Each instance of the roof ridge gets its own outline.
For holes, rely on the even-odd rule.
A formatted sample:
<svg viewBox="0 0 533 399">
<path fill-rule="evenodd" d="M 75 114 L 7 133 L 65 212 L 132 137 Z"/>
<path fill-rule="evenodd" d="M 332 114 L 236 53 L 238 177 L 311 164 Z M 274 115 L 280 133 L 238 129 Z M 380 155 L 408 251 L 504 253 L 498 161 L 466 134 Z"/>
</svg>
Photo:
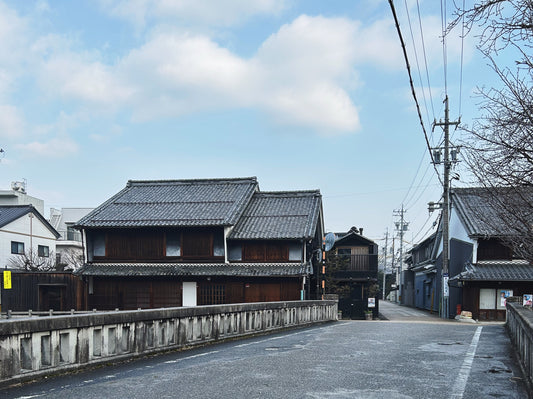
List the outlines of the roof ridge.
<svg viewBox="0 0 533 399">
<path fill-rule="evenodd" d="M 315 189 L 313 190 L 298 190 L 276 191 L 260 191 L 255 194 L 260 195 L 288 195 L 286 196 L 292 195 L 309 194 L 320 195 L 320 191 L 319 189 Z"/>
<path fill-rule="evenodd" d="M 210 178 L 188 179 L 172 179 L 150 180 L 128 180 L 127 186 L 138 185 L 159 185 L 182 184 L 211 184 L 240 183 L 244 183 L 257 182 L 257 177 L 253 176 L 252 177 L 232 178 Z"/>
</svg>

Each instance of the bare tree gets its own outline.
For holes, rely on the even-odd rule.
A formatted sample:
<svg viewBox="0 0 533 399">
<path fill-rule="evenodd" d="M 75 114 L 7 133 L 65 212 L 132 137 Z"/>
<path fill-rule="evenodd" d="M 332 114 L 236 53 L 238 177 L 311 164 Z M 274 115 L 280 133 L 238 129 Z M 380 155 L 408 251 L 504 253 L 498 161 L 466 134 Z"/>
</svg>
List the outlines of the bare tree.
<svg viewBox="0 0 533 399">
<path fill-rule="evenodd" d="M 72 270 L 74 271 L 78 269 L 83 265 L 84 261 L 83 252 L 80 250 L 76 250 L 72 248 L 58 252 L 57 261 L 57 270 Z"/>
<path fill-rule="evenodd" d="M 33 249 L 29 249 L 22 254 L 11 257 L 8 262 L 10 267 L 34 272 L 41 271 L 52 271 L 56 269 L 55 256 L 53 252 L 49 252 L 49 256 L 39 256 L 37 252 Z"/>
<path fill-rule="evenodd" d="M 471 34 L 476 29 L 478 41 L 478 48 L 486 58 L 501 83 L 500 87 L 478 88 L 480 116 L 474 120 L 472 126 L 461 126 L 466 135 L 463 143 L 465 158 L 477 184 L 485 188 L 484 200 L 493 211 L 480 213 L 485 216 L 484 223 L 493 227 L 502 241 L 511 247 L 517 256 L 533 261 L 533 63 L 530 55 L 533 42 L 533 0 L 479 0 L 468 10 L 457 10 L 456 18 L 448 29 L 463 22 Z M 514 66 L 502 64 L 502 59 L 498 56 L 505 51 L 515 56 Z"/>
</svg>

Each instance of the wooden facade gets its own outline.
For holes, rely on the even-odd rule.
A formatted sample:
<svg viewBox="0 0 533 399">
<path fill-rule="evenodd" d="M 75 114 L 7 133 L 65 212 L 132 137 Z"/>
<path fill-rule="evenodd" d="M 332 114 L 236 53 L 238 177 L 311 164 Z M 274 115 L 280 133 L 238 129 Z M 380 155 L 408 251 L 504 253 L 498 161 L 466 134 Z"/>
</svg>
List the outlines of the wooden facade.
<svg viewBox="0 0 533 399">
<path fill-rule="evenodd" d="M 149 278 L 131 277 L 99 278 L 94 276 L 89 294 L 89 309 L 110 310 L 116 309 L 129 310 L 153 308 L 176 307 L 182 306 L 182 292 L 183 280 L 176 278 L 150 277 Z M 197 280 L 197 304 L 202 305 L 280 301 L 300 300 L 301 282 L 299 278 L 270 278 L 214 278 Z"/>
<path fill-rule="evenodd" d="M 335 255 L 336 262 L 338 265 L 331 274 L 332 280 L 339 289 L 339 292 L 334 292 L 339 295 L 339 309 L 342 313 L 344 318 L 359 319 L 365 319 L 365 311 L 369 310 L 368 305 L 368 297 L 376 298 L 376 308 L 370 309 L 374 311 L 374 315 L 376 318 L 379 311 L 378 304 L 378 290 L 376 290 L 376 286 L 378 274 L 378 246 L 372 241 L 361 235 L 359 229 L 353 228 L 347 233 L 343 234 L 336 240 L 332 251 Z"/>
<path fill-rule="evenodd" d="M 12 289 L 2 289 L 1 294 L 2 311 L 12 310 L 13 311 L 26 311 L 30 310 L 39 311 L 47 311 L 51 309 L 57 311 L 86 310 L 86 303 L 85 288 L 82 280 L 70 272 L 22 272 L 14 270 L 11 277 L 12 285 Z"/>
<path fill-rule="evenodd" d="M 463 288 L 463 309 L 471 311 L 474 319 L 489 321 L 506 321 L 506 308 L 501 296 L 501 291 L 512 291 L 512 296 L 521 296 L 525 294 L 531 294 L 533 291 L 531 282 L 465 282 Z M 493 303 L 489 303 L 484 306 L 480 303 L 481 295 L 483 290 L 487 293 L 494 291 L 493 295 L 494 299 Z"/>
<path fill-rule="evenodd" d="M 88 308 L 107 309 L 128 309 L 147 308 L 308 299 L 315 293 L 310 285 L 317 283 L 313 275 L 316 250 L 320 247 L 323 233 L 321 194 L 318 190 L 296 191 L 260 192 L 257 182 L 255 178 L 140 181 L 129 181 L 125 188 L 79 221 L 76 227 L 84 232 L 86 262 L 78 272 L 87 283 Z"/>
<path fill-rule="evenodd" d="M 223 246 L 223 228 L 185 228 L 181 229 L 157 228 L 140 228 L 138 229 L 94 229 L 87 232 L 89 251 L 89 259 L 93 262 L 146 262 L 179 261 L 202 261 L 219 262 L 224 261 Z"/>
</svg>

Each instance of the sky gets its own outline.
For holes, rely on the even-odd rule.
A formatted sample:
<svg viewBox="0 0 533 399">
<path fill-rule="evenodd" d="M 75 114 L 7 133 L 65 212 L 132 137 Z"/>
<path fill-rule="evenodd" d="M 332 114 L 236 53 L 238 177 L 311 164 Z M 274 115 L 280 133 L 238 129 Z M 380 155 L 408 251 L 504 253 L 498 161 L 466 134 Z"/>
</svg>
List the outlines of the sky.
<svg viewBox="0 0 533 399">
<path fill-rule="evenodd" d="M 406 65 L 388 1 L 366 0 L 76 0 L 0 0 L 0 146 L 4 151 L 0 164 L 0 189 L 9 189 L 12 181 L 26 181 L 27 194 L 44 200 L 45 208 L 96 207 L 123 188 L 128 180 L 257 177 L 261 191 L 320 189 L 322 195 L 326 231 L 343 232 L 354 226 L 364 229 L 363 234 L 383 246 L 386 231 L 391 241 L 402 205 L 409 228 L 404 237 L 406 247 L 429 235 L 439 213 L 428 214 L 427 203 L 439 201 L 442 190 L 430 157 L 409 84 Z M 441 25 L 453 17 L 453 2 L 429 0 L 394 1 L 403 34 L 423 119 L 431 146 L 442 145 L 442 127 L 431 128 L 433 120 L 444 120 L 444 96 L 450 98 L 450 119 L 468 124 L 479 115 L 476 87 L 493 85 L 494 75 L 476 48 L 474 33 L 461 40 L 460 27 L 449 34 L 443 46 Z M 454 168 L 454 185 L 468 185 L 464 162 Z M 452 140 L 460 140 L 461 131 L 453 131 Z"/>
</svg>

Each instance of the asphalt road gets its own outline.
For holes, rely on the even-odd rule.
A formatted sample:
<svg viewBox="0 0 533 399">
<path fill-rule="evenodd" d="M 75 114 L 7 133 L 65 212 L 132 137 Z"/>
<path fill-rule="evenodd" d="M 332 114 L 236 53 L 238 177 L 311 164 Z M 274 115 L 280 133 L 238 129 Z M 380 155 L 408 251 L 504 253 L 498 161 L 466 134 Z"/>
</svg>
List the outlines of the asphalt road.
<svg viewBox="0 0 533 399">
<path fill-rule="evenodd" d="M 427 317 L 427 321 L 341 321 L 320 326 L 174 353 L 63 377 L 51 378 L 32 384 L 0 391 L 0 398 L 140 398 L 145 399 L 158 398 L 371 398 L 527 398 L 516 364 L 512 357 L 510 344 L 502 325 L 486 325 L 468 324 Z"/>
</svg>

